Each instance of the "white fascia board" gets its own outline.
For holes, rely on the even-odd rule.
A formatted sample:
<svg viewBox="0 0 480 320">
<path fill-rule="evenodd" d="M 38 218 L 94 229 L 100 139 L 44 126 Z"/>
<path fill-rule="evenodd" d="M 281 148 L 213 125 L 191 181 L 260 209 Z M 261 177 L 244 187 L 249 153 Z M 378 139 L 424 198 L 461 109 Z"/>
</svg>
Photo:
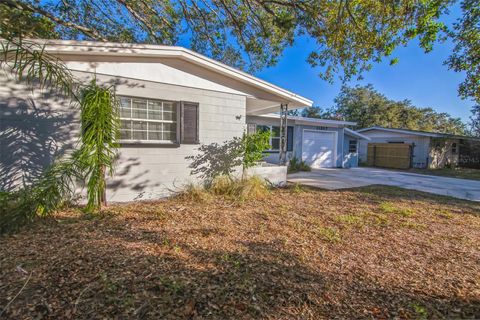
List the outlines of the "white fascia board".
<svg viewBox="0 0 480 320">
<path fill-rule="evenodd" d="M 322 124 L 329 125 L 350 126 L 355 126 L 356 122 L 343 121 L 339 120 L 334 120 L 315 118 L 310 118 L 294 116 L 288 116 L 288 120 L 298 121 L 303 123 Z M 277 118 L 281 117 L 277 114 L 267 114 L 263 115 L 259 115 L 262 117 Z"/>
<path fill-rule="evenodd" d="M 366 128 L 357 130 L 357 132 L 365 132 L 375 130 L 389 132 L 397 133 L 401 133 L 409 135 L 423 136 L 430 137 L 442 137 L 446 136 L 444 134 L 436 133 L 419 132 L 401 129 L 388 128 L 378 127 L 368 127 L 370 128 Z"/>
<path fill-rule="evenodd" d="M 282 99 L 286 103 L 290 102 L 307 107 L 313 105 L 313 101 L 296 94 L 234 68 L 185 48 L 172 46 L 133 44 L 126 44 L 106 42 L 76 41 L 72 40 L 35 40 L 41 44 L 45 44 L 45 49 L 49 54 L 64 55 L 121 56 L 148 57 L 153 58 L 157 57 L 168 58 L 177 58 L 188 61 L 229 77 L 258 88 L 275 95 Z"/>
<path fill-rule="evenodd" d="M 360 133 L 356 131 L 352 130 L 348 128 L 344 128 L 346 134 L 351 136 L 356 137 L 360 139 L 369 140 L 371 140 L 371 138 L 367 136 L 363 135 Z"/>
</svg>

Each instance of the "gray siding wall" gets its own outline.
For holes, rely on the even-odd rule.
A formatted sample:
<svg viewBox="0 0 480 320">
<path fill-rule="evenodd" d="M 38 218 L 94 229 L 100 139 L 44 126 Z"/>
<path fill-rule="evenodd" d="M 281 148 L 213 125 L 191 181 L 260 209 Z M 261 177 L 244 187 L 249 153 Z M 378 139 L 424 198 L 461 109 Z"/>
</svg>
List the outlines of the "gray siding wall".
<svg viewBox="0 0 480 320">
<path fill-rule="evenodd" d="M 20 182 L 23 178 L 37 174 L 55 158 L 71 149 L 77 139 L 78 127 L 78 114 L 65 101 L 54 96 L 33 96 L 30 90 L 2 78 L 2 88 L 0 92 L 0 166 L 1 180 L 0 189 L 7 189 Z M 115 176 L 108 181 L 107 197 L 109 201 L 128 201 L 138 199 L 153 199 L 163 197 L 181 189 L 187 182 L 198 181 L 198 177 L 191 176 L 190 161 L 187 157 L 197 155 L 199 145 L 191 145 L 169 146 L 137 144 L 121 146 Z M 151 82 L 97 75 L 99 81 L 115 85 L 116 94 L 179 101 L 199 102 L 199 133 L 200 143 L 209 145 L 220 144 L 237 136 L 241 136 L 245 129 L 246 96 Z M 76 72 L 76 76 L 87 82 L 91 74 Z"/>
<path fill-rule="evenodd" d="M 398 142 L 402 142 L 408 144 L 414 144 L 413 155 L 413 167 L 423 167 L 427 166 L 428 161 L 429 157 L 430 143 L 430 137 L 417 136 L 398 133 L 388 132 L 375 130 L 372 130 L 361 133 L 371 138 L 370 141 L 360 140 L 359 158 L 361 162 L 367 162 L 367 151 L 368 143 L 379 143 Z"/>
</svg>

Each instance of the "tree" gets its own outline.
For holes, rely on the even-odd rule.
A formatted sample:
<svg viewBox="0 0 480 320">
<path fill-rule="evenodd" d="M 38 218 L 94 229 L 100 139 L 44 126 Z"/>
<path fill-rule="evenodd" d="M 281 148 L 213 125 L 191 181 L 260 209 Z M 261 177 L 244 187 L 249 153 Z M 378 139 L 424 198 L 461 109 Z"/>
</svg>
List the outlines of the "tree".
<svg viewBox="0 0 480 320">
<path fill-rule="evenodd" d="M 436 112 L 431 108 L 420 108 L 413 106 L 409 100 L 397 101 L 390 100 L 384 95 L 375 90 L 372 85 L 351 87 L 344 86 L 339 94 L 335 99 L 335 105 L 329 112 L 347 121 L 357 122 L 357 127 L 360 128 L 375 126 L 439 132 L 455 134 L 465 134 L 465 126 L 459 118 L 452 118 L 449 114 Z"/>
<path fill-rule="evenodd" d="M 472 108 L 471 112 L 472 114 L 470 118 L 469 128 L 470 134 L 471 135 L 476 137 L 480 137 L 480 105 L 477 105 Z"/>
<path fill-rule="evenodd" d="M 448 64 L 454 71 L 467 71 L 467 78 L 461 88 L 463 96 L 471 96 L 478 86 L 479 63 L 475 58 L 478 47 L 478 8 L 476 0 L 462 0 L 463 16 L 451 31 L 439 19 L 446 13 L 455 0 L 405 0 L 401 1 L 353 0 L 340 1 L 312 0 L 145 0 L 67 0 L 61 1 L 3 0 L 0 6 L 7 10 L 20 10 L 30 25 L 38 24 L 44 27 L 46 23 L 54 25 L 54 33 L 36 35 L 66 39 L 92 39 L 102 41 L 153 43 L 170 45 L 187 43 L 192 49 L 234 66 L 253 71 L 276 63 L 286 47 L 293 45 L 296 36 L 307 35 L 313 38 L 318 48 L 309 55 L 308 63 L 322 68 L 321 77 L 331 81 L 335 74 L 341 74 L 344 80 L 359 76 L 384 58 L 390 58 L 393 64 L 398 60 L 390 57 L 396 47 L 405 45 L 414 38 L 418 38 L 421 47 L 427 52 L 431 50 L 435 42 L 449 36 L 457 43 L 457 48 Z M 7 30 L 14 28 L 14 24 L 2 19 L 0 29 Z M 468 63 L 464 63 L 463 52 L 468 52 Z"/>
<path fill-rule="evenodd" d="M 479 57 L 480 53 L 480 6 L 477 0 L 464 0 L 461 4 L 463 15 L 454 25 L 453 31 L 448 32 L 455 44 L 453 52 L 446 62 L 447 66 L 451 69 L 457 72 L 466 72 L 466 78 L 459 88 L 459 93 L 462 98 L 466 98 L 470 97 L 474 99 L 477 104 L 480 104 L 480 61 Z"/>
</svg>

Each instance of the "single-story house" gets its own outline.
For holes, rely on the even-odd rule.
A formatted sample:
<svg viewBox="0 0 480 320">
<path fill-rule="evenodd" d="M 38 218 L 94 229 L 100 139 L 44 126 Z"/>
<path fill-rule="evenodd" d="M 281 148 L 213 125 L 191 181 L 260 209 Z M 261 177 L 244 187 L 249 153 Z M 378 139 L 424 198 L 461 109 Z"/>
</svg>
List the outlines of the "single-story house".
<svg viewBox="0 0 480 320">
<path fill-rule="evenodd" d="M 365 140 L 360 142 L 359 153 L 360 161 L 366 163 L 368 158 L 368 144 L 406 144 L 410 146 L 410 167 L 417 168 L 442 168 L 446 166 L 455 166 L 459 163 L 460 145 L 463 140 L 474 139 L 470 137 L 441 133 L 381 127 L 371 127 L 358 130 L 359 133 L 370 138 L 370 140 Z"/>
<path fill-rule="evenodd" d="M 121 146 L 115 176 L 108 180 L 107 201 L 128 201 L 138 199 L 153 199 L 168 195 L 190 182 L 199 181 L 192 173 L 191 157 L 197 155 L 201 145 L 211 145 L 213 150 L 227 141 L 240 136 L 246 131 L 246 116 L 278 112 L 287 105 L 289 110 L 311 106 L 313 101 L 185 48 L 172 46 L 55 40 L 43 42 L 45 51 L 61 59 L 76 78 L 85 83 L 94 77 L 101 83 L 113 86 L 115 92 L 121 103 Z M 37 175 L 56 158 L 68 152 L 79 139 L 79 110 L 68 101 L 52 91 L 35 90 L 15 81 L 13 77 L 1 74 L 0 83 L 0 190 L 10 190 Z"/>
<path fill-rule="evenodd" d="M 359 141 L 367 141 L 369 138 L 348 128 L 348 126 L 356 126 L 355 122 L 310 118 L 295 116 L 287 116 L 287 159 L 297 158 L 304 161 L 313 168 L 346 168 L 358 166 L 358 149 Z M 273 114 L 259 116 L 247 115 L 247 123 L 249 132 L 260 130 L 266 130 L 271 132 L 271 148 L 267 152 L 265 160 L 271 163 L 278 163 L 279 159 L 280 130 L 279 125 L 279 115 Z"/>
</svg>

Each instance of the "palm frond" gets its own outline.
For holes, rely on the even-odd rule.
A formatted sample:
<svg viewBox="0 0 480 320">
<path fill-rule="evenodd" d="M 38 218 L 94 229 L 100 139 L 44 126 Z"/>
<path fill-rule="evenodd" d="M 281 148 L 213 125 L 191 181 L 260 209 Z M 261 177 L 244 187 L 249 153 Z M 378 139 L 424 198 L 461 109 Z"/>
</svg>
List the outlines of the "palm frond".
<svg viewBox="0 0 480 320">
<path fill-rule="evenodd" d="M 45 51 L 45 46 L 32 41 L 10 39 L 8 40 L 0 40 L 0 68 L 14 75 L 18 81 L 21 81 L 29 85 L 39 85 L 41 89 L 48 87 L 60 91 L 64 96 L 75 97 L 75 90 L 76 82 L 71 72 L 61 60 Z"/>
</svg>

